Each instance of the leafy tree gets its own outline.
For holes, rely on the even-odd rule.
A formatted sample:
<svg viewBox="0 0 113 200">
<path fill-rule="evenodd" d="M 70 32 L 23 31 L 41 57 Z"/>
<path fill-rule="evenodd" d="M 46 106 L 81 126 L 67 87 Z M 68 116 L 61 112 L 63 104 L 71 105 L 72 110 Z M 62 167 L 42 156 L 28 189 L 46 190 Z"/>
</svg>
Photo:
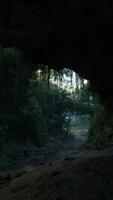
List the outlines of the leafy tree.
<svg viewBox="0 0 113 200">
<path fill-rule="evenodd" d="M 66 113 L 69 109 L 70 99 L 67 93 L 55 85 L 51 84 L 50 79 L 48 83 L 48 80 L 53 76 L 52 74 L 48 75 L 48 68 L 45 68 L 40 77 L 37 77 L 37 68 L 33 67 L 26 61 L 22 53 L 18 49 L 14 48 L 0 48 L 0 80 L 1 84 L 0 87 L 1 92 L 0 103 L 0 147 L 1 151 L 0 158 L 0 163 L 2 160 L 6 161 L 6 158 L 11 161 L 17 158 L 20 154 L 22 155 L 31 149 L 36 149 L 40 147 L 45 146 L 51 137 L 56 137 L 60 135 L 63 139 L 67 136 L 67 132 L 69 124 L 65 119 Z M 49 73 L 52 72 L 52 70 L 49 70 Z"/>
<path fill-rule="evenodd" d="M 113 145 L 113 134 L 112 136 L 113 130 L 113 119 L 112 114 L 109 113 L 106 108 L 103 107 L 103 105 L 99 105 L 101 104 L 97 105 L 95 110 L 94 117 L 92 118 L 89 130 L 89 135 L 88 142 L 87 146 L 89 147 L 96 148 L 105 148 L 105 147 Z"/>
</svg>

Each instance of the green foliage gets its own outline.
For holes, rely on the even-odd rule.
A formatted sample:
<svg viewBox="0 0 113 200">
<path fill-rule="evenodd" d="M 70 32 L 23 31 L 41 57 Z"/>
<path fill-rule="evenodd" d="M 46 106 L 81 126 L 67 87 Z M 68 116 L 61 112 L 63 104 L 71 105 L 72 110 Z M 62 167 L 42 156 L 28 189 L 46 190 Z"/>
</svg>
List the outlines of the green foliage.
<svg viewBox="0 0 113 200">
<path fill-rule="evenodd" d="M 71 108 L 72 112 L 76 112 L 81 115 L 87 115 L 85 114 L 92 115 L 93 115 L 95 106 L 93 105 L 85 104 L 77 101 L 73 102 L 73 100 L 71 104 L 70 105 L 70 110 Z"/>
<path fill-rule="evenodd" d="M 90 85 L 88 81 L 87 84 L 82 85 L 79 89 L 78 93 L 79 93 L 77 96 L 76 91 L 74 93 L 73 91 L 71 95 L 72 101 L 72 110 L 77 112 L 78 114 L 85 115 L 87 114 L 91 116 L 94 114 L 95 105 L 97 104 L 97 98 L 98 97 L 94 96 L 93 95 L 90 91 Z"/>
<path fill-rule="evenodd" d="M 31 82 L 31 90 L 29 95 L 36 99 L 38 102 L 44 116 L 44 118 L 47 130 L 46 130 L 48 134 L 52 134 L 52 135 L 64 133 L 64 129 L 63 129 L 67 124 L 66 120 L 65 119 L 66 112 L 68 112 L 69 108 L 70 98 L 69 98 L 67 93 L 64 91 L 52 85 L 51 86 L 49 90 L 48 90 L 45 82 L 33 80 Z"/>
<path fill-rule="evenodd" d="M 29 154 L 31 150 L 37 149 L 41 147 L 46 146 L 48 141 L 52 140 L 58 136 L 61 140 L 65 137 L 67 137 L 67 133 L 69 124 L 65 119 L 66 114 L 69 110 L 69 102 L 70 100 L 67 93 L 60 89 L 50 83 L 50 87 L 48 87 L 48 68 L 44 70 L 41 77 L 37 78 L 34 66 L 31 71 L 30 65 L 24 58 L 23 54 L 15 48 L 0 48 L 0 89 L 1 93 L 0 102 L 0 148 L 1 152 L 0 157 L 0 161 L 1 165 L 5 165 L 15 163 L 15 160 L 21 155 Z M 59 137 L 60 134 L 64 137 Z"/>
<path fill-rule="evenodd" d="M 100 148 L 112 145 L 113 143 L 113 118 L 112 114 L 109 113 L 102 105 L 98 105 L 95 111 L 95 113 L 90 125 L 89 132 L 88 147 L 99 148 Z"/>
<path fill-rule="evenodd" d="M 15 48 L 1 48 L 0 51 L 0 89 L 1 93 L 0 102 L 0 113 L 4 114 L 4 112 L 6 113 L 10 113 L 14 112 L 15 113 L 21 110 L 22 106 L 24 106 L 26 89 L 27 89 L 28 85 L 28 79 L 27 75 L 28 75 L 27 71 L 29 66 L 27 66 L 28 64 L 27 62 L 26 64 L 23 56 L 21 52 Z"/>
<path fill-rule="evenodd" d="M 20 160 L 30 156 L 34 151 L 35 153 L 37 149 L 36 148 L 32 143 L 30 140 L 25 140 L 27 141 L 17 141 L 11 142 L 11 141 L 5 144 L 5 142 L 0 153 L 0 169 L 10 167 L 15 165 L 13 164 L 15 164 L 20 161 Z"/>
<path fill-rule="evenodd" d="M 26 103 L 25 107 L 22 111 L 21 116 L 21 121 L 20 130 L 22 134 L 21 136 L 21 138 L 19 134 L 19 137 L 23 140 L 26 140 L 28 137 L 35 145 L 40 146 L 44 145 L 46 137 L 46 129 L 47 129 L 46 125 L 46 121 L 45 121 L 43 112 L 40 106 L 39 105 L 38 101 L 37 101 L 35 96 L 32 96 L 28 98 L 28 102 Z"/>
</svg>

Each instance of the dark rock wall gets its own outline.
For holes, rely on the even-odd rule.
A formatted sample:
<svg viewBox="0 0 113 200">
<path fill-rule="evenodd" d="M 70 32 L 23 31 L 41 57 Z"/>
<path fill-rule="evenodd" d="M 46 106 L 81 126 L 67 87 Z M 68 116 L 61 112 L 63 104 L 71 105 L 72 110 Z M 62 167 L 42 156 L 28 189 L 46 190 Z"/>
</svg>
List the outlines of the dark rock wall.
<svg viewBox="0 0 113 200">
<path fill-rule="evenodd" d="M 0 44 L 4 46 L 15 46 L 23 50 L 30 60 L 34 63 L 53 64 L 56 68 L 66 66 L 70 67 L 84 77 L 91 80 L 92 89 L 100 94 L 104 102 L 112 102 L 113 96 L 113 87 L 112 89 L 113 82 L 113 0 L 78 0 L 65 2 L 65 4 L 57 1 L 38 0 L 37 3 L 33 0 L 29 2 L 26 0 L 10 0 L 9 2 L 6 0 L 0 0 Z"/>
</svg>

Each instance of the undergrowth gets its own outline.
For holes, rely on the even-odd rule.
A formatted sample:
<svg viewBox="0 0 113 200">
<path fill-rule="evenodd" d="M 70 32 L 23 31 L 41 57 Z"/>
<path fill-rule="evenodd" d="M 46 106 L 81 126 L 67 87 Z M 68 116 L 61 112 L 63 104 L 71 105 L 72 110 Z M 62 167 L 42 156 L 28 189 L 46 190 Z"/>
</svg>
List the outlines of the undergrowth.
<svg viewBox="0 0 113 200">
<path fill-rule="evenodd" d="M 109 113 L 106 108 L 105 108 L 101 105 L 97 106 L 97 107 L 95 111 L 94 117 L 92 118 L 91 123 L 89 129 L 89 135 L 88 140 L 87 147 L 92 148 L 103 148 L 108 147 L 113 145 L 113 117 L 111 113 L 110 115 L 110 111 Z"/>
</svg>

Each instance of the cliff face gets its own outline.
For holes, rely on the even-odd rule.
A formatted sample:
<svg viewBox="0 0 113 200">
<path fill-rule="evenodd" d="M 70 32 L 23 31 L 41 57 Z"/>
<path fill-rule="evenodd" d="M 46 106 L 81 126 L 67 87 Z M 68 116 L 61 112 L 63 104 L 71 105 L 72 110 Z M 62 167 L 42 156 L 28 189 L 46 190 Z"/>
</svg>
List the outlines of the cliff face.
<svg viewBox="0 0 113 200">
<path fill-rule="evenodd" d="M 112 70 L 113 61 L 113 4 L 112 0 L 91 0 L 79 0 L 66 2 L 65 4 L 62 4 L 57 1 L 56 3 L 50 0 L 38 0 L 36 4 L 34 0 L 29 2 L 29 4 L 27 0 L 10 0 L 10 3 L 6 0 L 0 0 L 0 44 L 4 46 L 15 46 L 19 48 L 24 51 L 26 55 L 33 63 L 54 64 L 55 67 L 69 66 L 70 67 L 84 77 L 91 80 L 92 89 L 100 93 L 101 97 L 106 101 L 110 102 L 113 97 L 113 91 L 112 87 L 113 81 L 113 68 Z"/>
</svg>

